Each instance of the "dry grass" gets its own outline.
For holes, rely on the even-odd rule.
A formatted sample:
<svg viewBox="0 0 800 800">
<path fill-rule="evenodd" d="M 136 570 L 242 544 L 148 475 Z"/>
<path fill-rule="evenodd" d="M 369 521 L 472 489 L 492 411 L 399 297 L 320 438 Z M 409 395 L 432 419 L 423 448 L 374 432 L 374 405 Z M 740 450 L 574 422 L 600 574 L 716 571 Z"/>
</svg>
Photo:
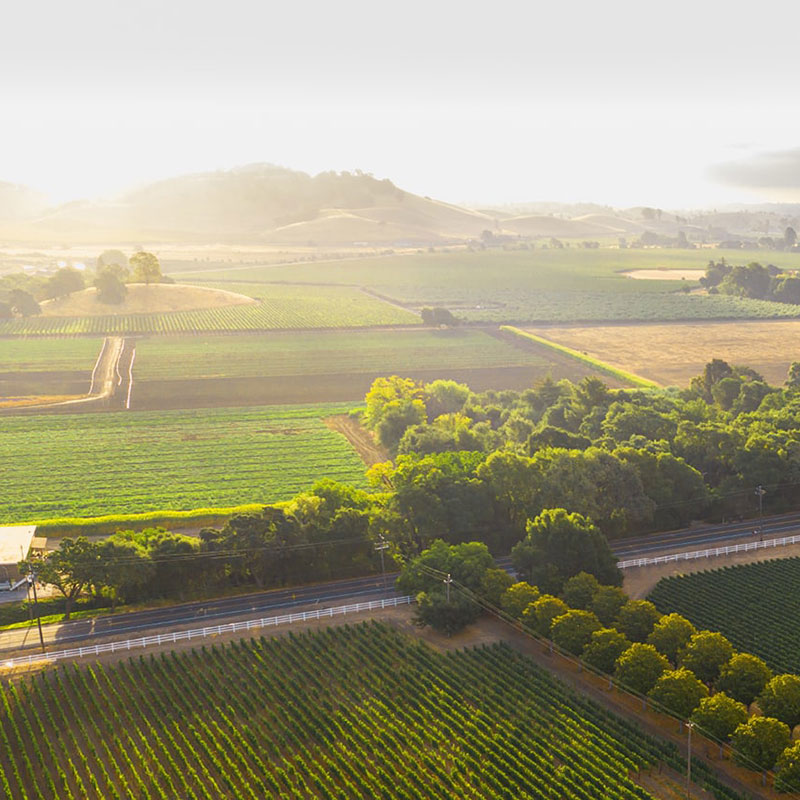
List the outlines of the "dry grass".
<svg viewBox="0 0 800 800">
<path fill-rule="evenodd" d="M 705 270 L 699 269 L 638 269 L 626 271 L 620 274 L 633 279 L 648 280 L 685 280 L 694 281 L 698 280 L 705 275 Z"/>
<path fill-rule="evenodd" d="M 25 396 L 0 397 L 0 408 L 16 408 L 47 403 L 67 402 L 72 400 L 79 399 L 83 395 L 27 395 Z"/>
<path fill-rule="evenodd" d="M 117 315 L 141 313 L 154 313 L 175 311 L 196 310 L 256 303 L 253 298 L 223 290 L 179 284 L 128 284 L 125 301 L 118 305 L 102 303 L 96 298 L 96 289 L 92 287 L 55 300 L 44 301 L 41 305 L 41 315 L 47 317 L 81 317 L 112 314 Z"/>
<path fill-rule="evenodd" d="M 692 377 L 699 374 L 711 359 L 720 358 L 732 364 L 749 366 L 761 373 L 770 384 L 779 385 L 785 381 L 790 362 L 800 359 L 800 321 L 715 322 L 589 326 L 567 326 L 527 329 L 534 333 L 587 354 L 621 369 L 643 376 L 663 385 L 687 386 Z"/>
</svg>

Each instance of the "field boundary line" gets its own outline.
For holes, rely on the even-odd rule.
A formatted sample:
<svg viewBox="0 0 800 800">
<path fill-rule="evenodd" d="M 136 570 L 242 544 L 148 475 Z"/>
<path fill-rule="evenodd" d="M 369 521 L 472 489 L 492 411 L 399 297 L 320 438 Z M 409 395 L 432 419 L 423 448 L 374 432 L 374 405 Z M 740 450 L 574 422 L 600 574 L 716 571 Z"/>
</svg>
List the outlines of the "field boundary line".
<svg viewBox="0 0 800 800">
<path fill-rule="evenodd" d="M 127 394 L 126 405 L 126 410 L 130 410 L 131 404 L 131 398 L 133 383 L 133 368 L 136 355 L 136 349 L 134 345 L 131 357 L 128 374 L 129 381 Z"/>
<path fill-rule="evenodd" d="M 658 383 L 618 368 L 566 346 L 511 325 L 501 325 L 500 330 L 537 343 L 576 360 L 599 371 L 641 388 L 655 389 L 662 388 Z"/>
<path fill-rule="evenodd" d="M 743 543 L 713 548 L 647 558 L 629 559 L 617 562 L 617 568 L 622 569 L 656 565 L 714 557 L 796 544 L 800 543 L 800 535 L 795 535 L 764 541 Z"/>
<path fill-rule="evenodd" d="M 94 394 L 94 388 L 96 377 L 97 372 L 99 367 L 108 342 L 108 337 L 104 337 L 103 344 L 97 358 L 92 374 L 91 378 L 89 394 L 90 396 Z"/>
<path fill-rule="evenodd" d="M 118 652 L 194 639 L 201 639 L 222 634 L 286 625 L 362 612 L 395 607 L 415 602 L 413 596 L 396 597 L 327 608 L 248 620 L 220 625 L 153 635 L 131 639 L 44 653 L 38 653 L 4 660 L 0 662 L 4 667 L 9 668 L 45 662 L 49 663 L 93 655 Z"/>
</svg>

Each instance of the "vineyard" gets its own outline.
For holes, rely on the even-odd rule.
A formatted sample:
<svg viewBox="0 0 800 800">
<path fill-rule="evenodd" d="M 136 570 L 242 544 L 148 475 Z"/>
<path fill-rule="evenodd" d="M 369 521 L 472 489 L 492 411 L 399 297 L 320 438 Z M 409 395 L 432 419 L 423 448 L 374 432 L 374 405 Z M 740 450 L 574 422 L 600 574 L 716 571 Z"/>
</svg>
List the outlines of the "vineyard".
<svg viewBox="0 0 800 800">
<path fill-rule="evenodd" d="M 721 632 L 731 641 L 736 649 L 762 657 L 775 672 L 800 673 L 800 631 L 796 622 L 800 614 L 800 596 L 795 588 L 800 584 L 800 559 L 796 557 L 735 566 L 662 579 L 648 597 L 662 613 L 678 612 L 691 620 L 697 627 Z"/>
<path fill-rule="evenodd" d="M 103 315 L 80 317 L 31 317 L 0 321 L 0 335 L 142 334 L 188 333 L 207 331 L 230 331 L 293 328 L 327 328 L 417 324 L 421 321 L 417 315 L 350 287 L 270 285 L 214 284 L 214 288 L 222 288 L 257 297 L 260 302 L 254 305 L 238 305 L 199 310 L 144 314 Z"/>
<path fill-rule="evenodd" d="M 630 776 L 661 761 L 679 769 L 683 760 L 675 747 L 656 740 L 565 687 L 505 644 L 442 654 L 381 624 L 369 623 L 280 638 L 244 640 L 227 645 L 137 659 L 113 666 L 70 667 L 46 672 L 3 688 L 0 718 L 0 793 L 7 798 L 220 798 L 445 798 L 534 798 L 538 800 L 652 798 Z M 713 783 L 702 761 L 694 766 L 694 775 Z M 733 800 L 736 796 L 714 784 L 714 796 Z"/>
<path fill-rule="evenodd" d="M 9 339 L 0 341 L 0 374 L 10 372 L 84 371 L 90 373 L 95 363 L 103 343 L 101 338 L 82 338 L 80 339 L 55 339 L 51 340 L 31 339 Z"/>
<path fill-rule="evenodd" d="M 364 486 L 364 465 L 343 436 L 326 428 L 323 417 L 347 411 L 348 407 L 331 404 L 308 406 L 276 406 L 190 411 L 15 417 L 0 419 L 0 460 L 3 464 L 4 487 L 0 502 L 0 522 L 19 523 L 67 517 L 85 517 L 173 509 L 211 508 L 286 500 L 324 476 Z"/>
<path fill-rule="evenodd" d="M 387 374 L 400 373 L 421 369 L 452 369 L 468 367 L 545 366 L 548 362 L 538 355 L 515 348 L 478 330 L 403 330 L 391 331 L 268 334 L 264 335 L 173 337 L 168 339 L 150 338 L 138 341 L 135 378 L 139 380 L 164 380 L 178 378 L 206 378 L 276 376 L 306 374 L 380 372 Z"/>
<path fill-rule="evenodd" d="M 618 249 L 538 248 L 532 250 L 499 250 L 447 252 L 358 259 L 330 263 L 236 270 L 235 281 L 285 281 L 365 286 L 413 307 L 442 305 L 465 320 L 487 322 L 651 321 L 722 319 L 767 319 L 800 317 L 800 306 L 721 295 L 690 294 L 680 290 L 698 285 L 686 280 L 632 280 L 621 273 L 636 269 L 704 269 L 715 251 Z M 782 268 L 797 269 L 800 265 L 798 254 L 740 250 L 727 258 L 742 264 L 766 259 Z M 187 281 L 225 280 L 229 274 L 222 270 L 208 273 L 184 273 Z M 233 281 L 222 288 L 250 293 L 250 289 L 237 289 Z"/>
</svg>

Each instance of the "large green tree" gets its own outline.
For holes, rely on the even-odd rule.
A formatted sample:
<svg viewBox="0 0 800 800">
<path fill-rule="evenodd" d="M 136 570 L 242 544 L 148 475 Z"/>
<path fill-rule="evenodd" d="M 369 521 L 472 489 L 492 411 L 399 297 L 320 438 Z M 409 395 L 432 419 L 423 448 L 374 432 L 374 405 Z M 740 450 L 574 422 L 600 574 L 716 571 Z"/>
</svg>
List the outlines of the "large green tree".
<svg viewBox="0 0 800 800">
<path fill-rule="evenodd" d="M 724 692 L 736 700 L 747 705 L 753 702 L 762 691 L 772 677 L 772 672 L 763 660 L 753 655 L 745 653 L 737 653 L 722 667 L 719 677 L 716 682 L 716 689 Z"/>
<path fill-rule="evenodd" d="M 494 561 L 486 545 L 479 542 L 473 542 L 450 545 L 441 540 L 435 540 L 429 548 L 405 564 L 397 580 L 397 589 L 406 594 L 415 594 L 421 591 L 431 591 L 442 587 L 448 573 L 452 579 L 472 592 L 480 593 L 482 584 L 487 571 L 494 568 Z"/>
<path fill-rule="evenodd" d="M 550 630 L 551 637 L 554 643 L 561 648 L 575 655 L 581 654 L 585 646 L 589 643 L 594 632 L 601 629 L 602 625 L 594 614 L 584 610 L 573 609 L 553 619 Z"/>
<path fill-rule="evenodd" d="M 631 642 L 619 631 L 609 628 L 602 628 L 593 632 L 590 640 L 583 649 L 582 659 L 592 666 L 607 674 L 613 673 L 618 658 L 631 646 Z"/>
<path fill-rule="evenodd" d="M 708 697 L 708 689 L 693 673 L 686 669 L 680 668 L 662 674 L 648 693 L 650 698 L 661 705 L 681 719 L 687 719 L 699 705 L 703 698 Z"/>
<path fill-rule="evenodd" d="M 617 659 L 615 670 L 615 678 L 625 687 L 644 696 L 651 690 L 658 680 L 670 667 L 668 660 L 651 645 L 640 643 L 634 643 Z"/>
<path fill-rule="evenodd" d="M 702 631 L 692 635 L 687 644 L 678 655 L 679 665 L 691 670 L 702 681 L 709 684 L 716 681 L 724 665 L 729 662 L 733 654 L 733 648 L 730 642 L 720 632 Z"/>
<path fill-rule="evenodd" d="M 689 640 L 697 631 L 692 622 L 676 613 L 663 616 L 658 620 L 647 638 L 647 642 L 653 645 L 674 664 L 677 662 L 678 653 L 685 647 Z"/>
<path fill-rule="evenodd" d="M 616 559 L 605 538 L 596 526 L 580 514 L 568 512 L 564 509 L 546 509 L 527 524 L 527 536 L 511 550 L 512 561 L 520 576 L 547 592 L 558 593 L 567 579 L 583 571 L 595 576 L 601 584 L 621 585 L 621 573 L 616 564 Z"/>
<path fill-rule="evenodd" d="M 133 270 L 132 277 L 133 282 L 148 284 L 160 282 L 162 276 L 161 267 L 158 258 L 152 253 L 140 251 L 131 256 L 129 263 Z"/>
<path fill-rule="evenodd" d="M 781 674 L 770 679 L 759 696 L 757 702 L 764 715 L 778 719 L 792 728 L 800 723 L 800 676 L 789 674 Z"/>
<path fill-rule="evenodd" d="M 44 287 L 43 294 L 45 298 L 50 299 L 61 298 L 74 292 L 82 290 L 85 286 L 83 275 L 77 269 L 70 267 L 63 267 L 50 277 Z"/>
<path fill-rule="evenodd" d="M 65 619 L 69 619 L 76 600 L 86 588 L 94 583 L 99 574 L 100 548 L 96 543 L 91 542 L 85 537 L 62 539 L 58 549 L 47 552 L 42 558 L 30 558 L 19 562 L 19 568 L 22 573 L 33 573 L 41 583 L 53 586 L 65 597 Z"/>
<path fill-rule="evenodd" d="M 642 600 L 630 600 L 620 609 L 615 626 L 633 642 L 645 642 L 653 631 L 654 627 L 662 616 L 650 601 Z"/>
<path fill-rule="evenodd" d="M 723 692 L 718 692 L 713 695 L 702 699 L 699 705 L 692 715 L 691 719 L 702 731 L 721 741 L 727 741 L 739 725 L 744 724 L 748 718 L 747 708 L 741 703 L 728 696 Z"/>
<path fill-rule="evenodd" d="M 611 625 L 617 618 L 620 610 L 628 601 L 628 597 L 622 588 L 617 586 L 600 586 L 593 598 L 590 611 L 591 610 L 595 613 L 604 625 Z"/>
<path fill-rule="evenodd" d="M 522 581 L 515 583 L 506 590 L 501 598 L 500 605 L 503 611 L 517 619 L 521 619 L 523 613 L 529 605 L 533 603 L 539 598 L 540 594 L 539 588 L 526 582 Z"/>
<path fill-rule="evenodd" d="M 562 599 L 546 594 L 541 596 L 524 610 L 522 617 L 522 623 L 532 627 L 540 634 L 549 637 L 554 619 L 570 611 Z"/>
<path fill-rule="evenodd" d="M 773 718 L 760 716 L 753 718 L 737 727 L 731 738 L 735 761 L 741 765 L 751 769 L 764 771 L 772 769 L 783 752 L 790 744 L 791 736 L 789 727 L 785 723 Z"/>
</svg>

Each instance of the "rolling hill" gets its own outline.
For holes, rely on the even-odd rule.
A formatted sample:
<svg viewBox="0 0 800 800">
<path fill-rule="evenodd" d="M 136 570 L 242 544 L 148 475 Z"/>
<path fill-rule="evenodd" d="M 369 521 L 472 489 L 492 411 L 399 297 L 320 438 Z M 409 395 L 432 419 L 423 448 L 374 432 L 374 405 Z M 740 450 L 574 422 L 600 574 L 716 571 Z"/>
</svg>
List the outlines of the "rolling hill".
<svg viewBox="0 0 800 800">
<path fill-rule="evenodd" d="M 175 241 L 337 245 L 364 242 L 370 244 L 429 244 L 479 237 L 482 231 L 493 226 L 494 220 L 485 214 L 405 192 L 388 180 L 378 180 L 368 174 L 324 172 L 315 176 L 266 164 L 256 164 L 232 170 L 181 176 L 149 184 L 107 201 L 77 201 L 19 218 L 15 230 L 22 238 L 37 240 L 55 237 L 61 240 L 144 240 Z"/>
</svg>

